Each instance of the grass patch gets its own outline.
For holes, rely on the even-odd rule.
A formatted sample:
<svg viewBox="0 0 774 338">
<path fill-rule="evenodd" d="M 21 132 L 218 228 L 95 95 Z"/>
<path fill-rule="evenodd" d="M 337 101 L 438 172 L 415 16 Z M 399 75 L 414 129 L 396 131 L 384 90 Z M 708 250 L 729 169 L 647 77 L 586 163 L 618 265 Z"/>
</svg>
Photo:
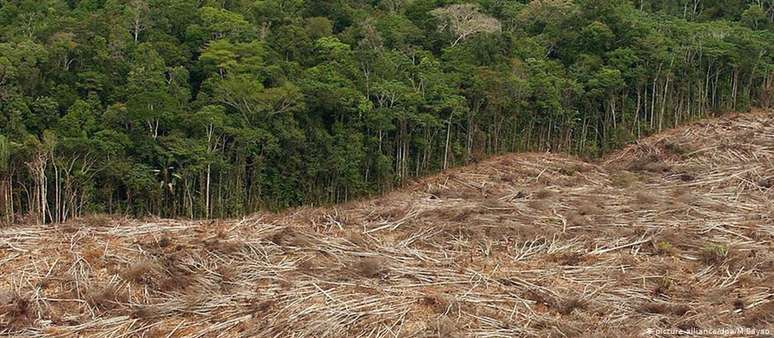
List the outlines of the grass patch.
<svg viewBox="0 0 774 338">
<path fill-rule="evenodd" d="M 707 264 L 718 264 L 723 262 L 728 256 L 729 252 L 729 248 L 725 245 L 713 243 L 709 243 L 704 246 L 700 252 L 700 256 L 701 260 Z"/>
<path fill-rule="evenodd" d="M 670 242 L 666 241 L 660 241 L 654 244 L 655 253 L 659 255 L 671 256 L 674 254 L 675 250 L 673 246 Z"/>
</svg>

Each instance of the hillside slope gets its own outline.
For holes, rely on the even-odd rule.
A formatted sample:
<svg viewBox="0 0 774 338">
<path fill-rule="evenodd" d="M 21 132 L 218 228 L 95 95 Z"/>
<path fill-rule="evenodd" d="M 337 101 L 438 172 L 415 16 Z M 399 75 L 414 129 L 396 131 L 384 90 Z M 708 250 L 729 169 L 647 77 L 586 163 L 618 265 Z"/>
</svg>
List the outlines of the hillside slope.
<svg viewBox="0 0 774 338">
<path fill-rule="evenodd" d="M 757 112 L 704 121 L 648 138 L 594 164 L 566 156 L 536 153 L 508 155 L 431 177 L 382 197 L 329 208 L 306 208 L 223 222 L 106 220 L 97 217 L 61 226 L 14 226 L 0 229 L 0 335 L 101 336 L 382 336 L 420 337 L 481 336 L 639 336 L 648 328 L 707 329 L 730 327 L 769 328 L 774 318 L 774 112 Z"/>
</svg>

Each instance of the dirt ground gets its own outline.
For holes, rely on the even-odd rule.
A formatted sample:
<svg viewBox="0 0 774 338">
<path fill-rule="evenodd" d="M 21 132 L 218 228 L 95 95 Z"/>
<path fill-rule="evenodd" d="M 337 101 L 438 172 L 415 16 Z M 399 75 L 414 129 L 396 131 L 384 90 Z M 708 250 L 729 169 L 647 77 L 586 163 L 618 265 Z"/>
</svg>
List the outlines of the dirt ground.
<svg viewBox="0 0 774 338">
<path fill-rule="evenodd" d="M 258 337 L 435 337 L 584 336 L 611 337 L 650 336 L 648 329 L 699 330 L 731 328 L 774 329 L 774 114 L 770 110 L 706 120 L 650 137 L 592 164 L 565 155 L 529 153 L 503 156 L 431 177 L 381 197 L 328 208 L 298 208 L 279 214 L 260 214 L 239 220 L 217 221 L 134 220 L 93 217 L 62 225 L 0 227 L 0 335 L 23 336 Z"/>
</svg>

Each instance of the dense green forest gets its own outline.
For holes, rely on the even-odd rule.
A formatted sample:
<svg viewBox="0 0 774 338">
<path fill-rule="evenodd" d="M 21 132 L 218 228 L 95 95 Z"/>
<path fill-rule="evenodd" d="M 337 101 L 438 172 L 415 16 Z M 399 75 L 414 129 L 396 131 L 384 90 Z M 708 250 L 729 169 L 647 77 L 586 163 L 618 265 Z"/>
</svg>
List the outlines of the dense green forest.
<svg viewBox="0 0 774 338">
<path fill-rule="evenodd" d="M 487 0 L 0 0 L 0 218 L 6 221 L 59 222 L 91 212 L 197 218 L 236 216 L 260 209 L 335 202 L 390 189 L 408 179 L 505 151 L 548 150 L 594 155 L 687 120 L 724 112 L 771 105 L 774 85 L 774 6 L 772 0 L 559 0 L 527 1 Z"/>
</svg>

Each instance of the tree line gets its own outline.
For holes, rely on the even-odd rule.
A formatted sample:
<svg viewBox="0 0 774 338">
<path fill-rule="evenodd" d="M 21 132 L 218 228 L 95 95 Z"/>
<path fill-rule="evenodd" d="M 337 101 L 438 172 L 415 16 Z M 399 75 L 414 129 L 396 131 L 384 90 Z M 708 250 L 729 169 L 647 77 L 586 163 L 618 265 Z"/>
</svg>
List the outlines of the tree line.
<svg viewBox="0 0 774 338">
<path fill-rule="evenodd" d="M 595 156 L 645 135 L 700 117 L 759 106 L 771 107 L 774 84 L 774 6 L 771 1 L 669 0 L 539 0 L 535 1 L 373 0 L 217 0 L 0 0 L 0 217 L 5 221 L 60 222 L 89 213 L 102 213 L 200 218 L 236 216 L 262 209 L 337 202 L 390 189 L 411 178 L 509 151 L 548 150 Z"/>
</svg>

